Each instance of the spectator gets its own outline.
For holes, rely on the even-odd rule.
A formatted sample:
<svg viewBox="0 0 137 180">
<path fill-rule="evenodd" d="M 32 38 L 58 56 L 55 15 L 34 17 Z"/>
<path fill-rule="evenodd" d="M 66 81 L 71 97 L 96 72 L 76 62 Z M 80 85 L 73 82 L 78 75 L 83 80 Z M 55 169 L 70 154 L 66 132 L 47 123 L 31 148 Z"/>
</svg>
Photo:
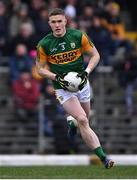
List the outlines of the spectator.
<svg viewBox="0 0 137 180">
<path fill-rule="evenodd" d="M 16 112 L 20 119 L 28 119 L 29 117 L 36 116 L 38 112 L 38 105 L 40 94 L 39 86 L 37 82 L 33 79 L 32 79 L 31 75 L 28 71 L 24 69 L 20 74 L 19 78 L 15 81 L 13 82 L 12 87 L 15 106 L 15 108 Z"/>
<path fill-rule="evenodd" d="M 28 23 L 30 23 L 32 27 L 32 31 L 34 32 L 34 25 L 32 20 L 29 16 L 28 11 L 29 13 L 28 8 L 29 7 L 25 4 L 21 4 L 16 11 L 11 17 L 9 23 L 9 31 L 10 37 L 14 37 L 18 35 L 21 24 L 25 22 Z"/>
<path fill-rule="evenodd" d="M 65 11 L 66 15 L 74 19 L 75 17 L 76 19 L 76 12 L 77 14 L 76 9 L 75 4 L 76 6 L 76 0 L 67 0 L 67 5 L 66 3 Z"/>
<path fill-rule="evenodd" d="M 33 19 L 34 22 L 35 20 L 38 16 L 39 15 L 39 11 L 44 5 L 45 7 L 45 3 L 44 0 L 31 0 L 30 3 L 29 10 L 29 14 L 32 19 Z"/>
<path fill-rule="evenodd" d="M 111 47 L 113 42 L 111 37 L 111 33 L 106 28 L 101 25 L 101 21 L 99 16 L 95 15 L 94 15 L 92 20 L 92 24 L 87 30 L 87 32 L 89 36 L 92 40 L 100 53 L 101 57 L 102 61 L 101 59 L 101 64 L 104 65 L 112 65 L 112 63 L 110 59 L 111 53 Z"/>
<path fill-rule="evenodd" d="M 10 15 L 13 15 L 15 12 L 16 14 L 16 12 L 21 5 L 22 4 L 22 0 L 10 0 L 9 3 L 9 9 Z"/>
<path fill-rule="evenodd" d="M 34 20 L 35 24 L 36 34 L 38 34 L 38 38 L 39 40 L 48 34 L 50 31 L 51 30 L 49 25 L 48 22 L 48 9 L 46 7 L 42 7 L 39 11 L 39 15 L 38 16 L 35 20 L 35 22 Z"/>
<path fill-rule="evenodd" d="M 113 51 L 114 49 L 113 55 L 116 52 L 119 47 L 124 47 L 126 50 L 127 51 L 131 50 L 131 43 L 126 39 L 125 32 L 126 32 L 123 21 L 121 19 L 120 12 L 120 8 L 119 4 L 116 3 L 112 1 L 111 3 L 111 1 L 107 3 L 106 6 L 104 13 L 101 12 L 101 17 L 103 17 L 102 20 L 102 25 L 105 27 L 111 32 L 114 44 L 114 48 Z"/>
<path fill-rule="evenodd" d="M 94 14 L 94 8 L 92 6 L 86 5 L 83 7 L 83 13 L 80 15 L 79 20 L 80 29 L 81 29 L 86 32 L 88 28 L 92 25 L 92 18 Z"/>
<path fill-rule="evenodd" d="M 10 82 L 12 82 L 18 79 L 23 69 L 27 69 L 30 73 L 31 72 L 32 64 L 32 60 L 30 56 L 28 55 L 27 48 L 24 44 L 19 44 L 16 46 L 15 53 L 15 54 L 9 58 L 10 75 Z"/>
<path fill-rule="evenodd" d="M 120 8 L 119 4 L 109 1 L 111 2 L 109 2 L 106 4 L 104 13 L 101 15 L 103 15 L 102 22 L 105 27 L 109 29 L 109 30 L 112 34 L 115 39 L 116 37 L 120 39 L 118 40 L 123 40 L 125 37 L 125 30 L 124 25 L 121 19 L 120 14 Z"/>
<path fill-rule="evenodd" d="M 49 9 L 56 8 L 58 8 L 60 6 L 60 2 L 57 0 L 50 0 L 48 5 Z"/>
<path fill-rule="evenodd" d="M 37 38 L 35 34 L 33 33 L 33 29 L 32 25 L 28 22 L 23 22 L 25 23 L 22 23 L 20 27 L 19 34 L 10 40 L 9 45 L 9 54 L 13 54 L 13 50 L 15 46 L 16 48 L 17 44 L 21 43 L 25 45 L 27 47 L 28 51 L 29 54 L 32 50 L 35 50 L 37 42 Z"/>
</svg>

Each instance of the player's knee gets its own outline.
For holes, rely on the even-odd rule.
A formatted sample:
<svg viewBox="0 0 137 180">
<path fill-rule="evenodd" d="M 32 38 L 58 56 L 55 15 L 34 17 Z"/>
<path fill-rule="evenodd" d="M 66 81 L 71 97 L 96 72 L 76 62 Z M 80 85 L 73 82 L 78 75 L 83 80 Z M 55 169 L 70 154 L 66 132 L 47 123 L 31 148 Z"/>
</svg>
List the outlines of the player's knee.
<svg viewBox="0 0 137 180">
<path fill-rule="evenodd" d="M 81 126 L 86 126 L 88 124 L 88 120 L 86 116 L 87 115 L 82 114 L 78 114 L 80 115 L 77 117 L 78 124 Z"/>
</svg>

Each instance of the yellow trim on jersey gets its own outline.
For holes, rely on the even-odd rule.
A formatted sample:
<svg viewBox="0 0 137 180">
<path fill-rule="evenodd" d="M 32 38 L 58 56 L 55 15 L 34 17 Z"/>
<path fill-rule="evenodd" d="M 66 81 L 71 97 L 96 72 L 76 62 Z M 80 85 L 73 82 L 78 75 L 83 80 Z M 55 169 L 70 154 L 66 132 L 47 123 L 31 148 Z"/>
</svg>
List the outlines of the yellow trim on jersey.
<svg viewBox="0 0 137 180">
<path fill-rule="evenodd" d="M 85 33 L 83 33 L 82 36 L 82 51 L 85 52 L 89 52 L 94 46 L 92 42 L 90 41 Z"/>
<path fill-rule="evenodd" d="M 71 51 L 60 53 L 48 56 L 48 62 L 49 62 L 53 64 L 65 64 L 76 61 L 81 55 L 81 48 L 77 48 L 79 49 L 75 49 Z"/>
<path fill-rule="evenodd" d="M 37 59 L 39 63 L 44 64 L 47 62 L 48 58 L 47 54 L 45 53 L 43 48 L 41 47 L 39 47 L 37 52 L 38 54 L 37 58 L 38 56 L 38 59 Z"/>
</svg>

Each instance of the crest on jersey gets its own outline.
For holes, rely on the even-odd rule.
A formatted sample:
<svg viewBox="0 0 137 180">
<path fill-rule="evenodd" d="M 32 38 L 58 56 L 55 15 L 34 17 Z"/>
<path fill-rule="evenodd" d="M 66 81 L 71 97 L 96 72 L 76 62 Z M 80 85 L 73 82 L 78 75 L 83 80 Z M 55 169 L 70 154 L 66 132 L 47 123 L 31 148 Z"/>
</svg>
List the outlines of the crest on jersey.
<svg viewBox="0 0 137 180">
<path fill-rule="evenodd" d="M 77 45 L 73 42 L 69 44 L 72 46 L 70 47 L 75 48 L 76 46 Z"/>
<path fill-rule="evenodd" d="M 56 50 L 57 52 L 57 48 L 52 48 L 54 49 L 50 49 L 51 53 L 55 52 Z"/>
</svg>

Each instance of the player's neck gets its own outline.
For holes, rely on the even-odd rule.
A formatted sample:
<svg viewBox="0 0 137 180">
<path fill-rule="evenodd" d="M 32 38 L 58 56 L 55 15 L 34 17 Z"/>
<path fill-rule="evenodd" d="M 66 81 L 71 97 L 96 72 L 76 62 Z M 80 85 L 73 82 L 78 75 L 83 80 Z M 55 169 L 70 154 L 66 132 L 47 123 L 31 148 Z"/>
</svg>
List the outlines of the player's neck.
<svg viewBox="0 0 137 180">
<path fill-rule="evenodd" d="M 53 33 L 54 36 L 60 38 L 58 37 L 63 37 L 66 33 L 66 28 L 63 33 L 60 35 L 56 35 L 58 34 Z"/>
</svg>

